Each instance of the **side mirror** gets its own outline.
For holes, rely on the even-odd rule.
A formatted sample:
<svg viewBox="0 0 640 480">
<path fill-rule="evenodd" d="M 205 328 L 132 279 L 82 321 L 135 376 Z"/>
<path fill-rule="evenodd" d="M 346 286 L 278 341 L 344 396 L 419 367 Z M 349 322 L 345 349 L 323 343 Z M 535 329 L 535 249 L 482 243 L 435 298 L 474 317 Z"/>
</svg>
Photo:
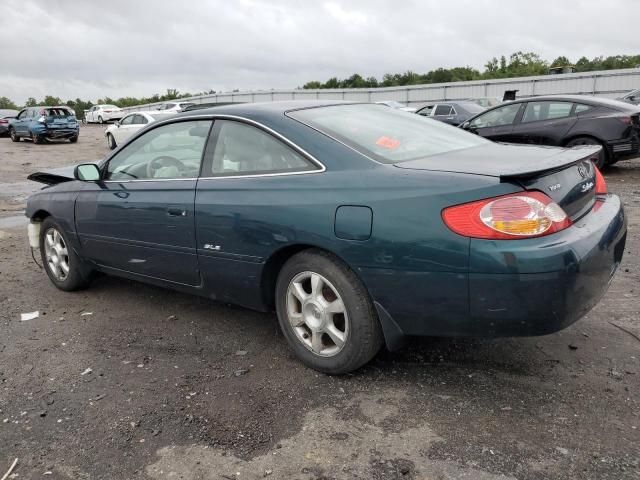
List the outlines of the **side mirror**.
<svg viewBox="0 0 640 480">
<path fill-rule="evenodd" d="M 464 122 L 461 126 L 461 128 L 465 130 L 469 130 L 470 126 L 470 123 L 471 122 L 468 121 Z"/>
<path fill-rule="evenodd" d="M 120 126 L 120 121 L 115 121 L 114 124 L 117 128 L 118 127 Z"/>
<path fill-rule="evenodd" d="M 78 165 L 74 168 L 74 178 L 81 181 L 89 181 L 94 182 L 100 180 L 100 171 L 96 165 L 91 163 L 86 164 L 82 164 Z"/>
<path fill-rule="evenodd" d="M 635 101 L 637 97 L 635 95 L 633 96 L 628 97 L 628 100 L 631 101 Z"/>
</svg>

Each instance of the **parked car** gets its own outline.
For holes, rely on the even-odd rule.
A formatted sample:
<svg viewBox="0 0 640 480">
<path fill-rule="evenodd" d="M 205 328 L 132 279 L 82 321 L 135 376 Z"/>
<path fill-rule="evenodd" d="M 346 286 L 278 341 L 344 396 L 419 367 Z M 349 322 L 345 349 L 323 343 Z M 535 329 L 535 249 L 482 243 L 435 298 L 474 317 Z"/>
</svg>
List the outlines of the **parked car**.
<svg viewBox="0 0 640 480">
<path fill-rule="evenodd" d="M 122 120 L 108 126 L 105 131 L 105 136 L 110 149 L 115 149 L 131 136 L 143 128 L 148 124 L 158 120 L 165 119 L 176 113 L 169 111 L 147 111 L 145 112 L 136 112 L 125 115 Z"/>
<path fill-rule="evenodd" d="M 117 106 L 108 104 L 110 105 L 95 105 L 85 112 L 85 123 L 96 123 L 103 124 L 107 122 L 119 120 L 122 118 L 123 114 L 122 110 Z"/>
<path fill-rule="evenodd" d="M 9 121 L 14 118 L 18 115 L 19 111 L 10 109 L 0 109 L 0 136 L 8 135 L 9 131 Z"/>
<path fill-rule="evenodd" d="M 585 96 L 543 96 L 516 100 L 485 111 L 470 119 L 462 125 L 464 129 L 494 141 L 570 147 L 578 145 L 598 145 L 603 147 L 597 159 L 597 166 L 601 168 L 625 158 L 631 158 L 640 154 L 640 108 L 626 103 L 608 99 Z"/>
<path fill-rule="evenodd" d="M 636 89 L 638 90 L 632 90 L 622 97 L 621 96 L 618 100 L 622 101 L 636 105 L 640 105 L 640 89 Z"/>
<path fill-rule="evenodd" d="M 420 115 L 430 117 L 448 124 L 457 126 L 486 109 L 474 102 L 468 101 L 457 101 L 455 102 L 446 102 L 430 104 L 422 108 L 416 112 Z"/>
<path fill-rule="evenodd" d="M 503 101 L 496 97 L 480 97 L 476 98 L 471 98 L 467 100 L 476 103 L 485 109 L 500 105 Z"/>
<path fill-rule="evenodd" d="M 26 108 L 20 111 L 16 118 L 9 120 L 8 132 L 13 142 L 18 142 L 23 138 L 29 139 L 34 143 L 44 143 L 45 141 L 57 139 L 66 139 L 73 143 L 77 142 L 79 134 L 79 125 L 75 116 L 72 110 L 65 106 L 38 106 Z"/>
<path fill-rule="evenodd" d="M 396 101 L 390 100 L 386 101 L 379 101 L 374 103 L 379 104 L 385 105 L 392 108 L 407 112 L 414 113 L 416 112 L 416 108 L 412 107 L 410 107 L 402 103 Z"/>
<path fill-rule="evenodd" d="M 183 110 L 191 106 L 196 105 L 194 102 L 166 102 L 156 109 L 159 111 L 171 111 L 175 113 L 185 111 Z"/>
<path fill-rule="evenodd" d="M 229 106 L 181 114 L 153 123 L 103 160 L 52 173 L 40 172 L 28 177 L 51 185 L 27 199 L 30 247 L 40 250 L 46 274 L 57 288 L 68 291 L 86 287 L 97 270 L 263 311 L 275 310 L 286 339 L 303 363 L 330 374 L 349 372 L 368 362 L 385 342 L 390 349 L 399 348 L 405 335 L 456 336 L 507 336 L 548 334 L 566 327 L 591 310 L 607 289 L 625 249 L 626 219 L 620 198 L 607 193 L 604 179 L 591 160 L 600 149 L 592 146 L 575 149 L 499 144 L 432 120 L 373 104 L 300 101 Z"/>
</svg>

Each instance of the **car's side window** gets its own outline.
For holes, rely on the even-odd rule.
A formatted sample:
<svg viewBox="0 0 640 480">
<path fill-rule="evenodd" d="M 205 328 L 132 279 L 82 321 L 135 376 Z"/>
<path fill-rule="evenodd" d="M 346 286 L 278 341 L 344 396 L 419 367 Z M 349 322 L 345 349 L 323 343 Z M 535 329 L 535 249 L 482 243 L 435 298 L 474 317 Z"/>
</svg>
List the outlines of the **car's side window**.
<svg viewBox="0 0 640 480">
<path fill-rule="evenodd" d="M 134 119 L 134 115 L 129 115 L 125 117 L 124 117 L 121 122 L 121 125 L 130 125 L 132 124 Z"/>
<path fill-rule="evenodd" d="M 22 120 L 22 119 L 26 118 L 28 110 L 22 110 L 17 117 L 18 120 Z"/>
<path fill-rule="evenodd" d="M 563 118 L 570 116 L 573 104 L 568 102 L 529 102 L 526 108 L 522 119 L 522 123 Z"/>
<path fill-rule="evenodd" d="M 148 123 L 148 121 L 143 115 L 137 114 L 136 113 L 133 123 L 137 125 L 143 125 Z"/>
<path fill-rule="evenodd" d="M 167 179 L 196 178 L 199 174 L 203 150 L 210 131 L 212 121 L 184 121 L 163 125 L 149 131 L 128 144 L 109 161 L 104 179 L 111 181 Z"/>
<path fill-rule="evenodd" d="M 521 105 L 519 102 L 515 104 L 510 104 L 485 113 L 473 120 L 470 124 L 470 128 L 481 128 L 503 126 L 512 124 L 514 122 Z"/>
<path fill-rule="evenodd" d="M 592 108 L 590 105 L 580 104 L 576 104 L 575 111 L 576 114 L 589 110 Z"/>
<path fill-rule="evenodd" d="M 215 144 L 210 172 L 203 172 L 203 176 L 211 176 L 250 175 L 312 171 L 318 168 L 313 163 L 281 141 L 256 127 L 239 122 L 223 120 L 216 120 L 214 126 L 214 134 Z"/>
<path fill-rule="evenodd" d="M 437 105 L 434 115 L 437 116 L 447 116 L 451 114 L 452 107 L 449 105 Z"/>
</svg>

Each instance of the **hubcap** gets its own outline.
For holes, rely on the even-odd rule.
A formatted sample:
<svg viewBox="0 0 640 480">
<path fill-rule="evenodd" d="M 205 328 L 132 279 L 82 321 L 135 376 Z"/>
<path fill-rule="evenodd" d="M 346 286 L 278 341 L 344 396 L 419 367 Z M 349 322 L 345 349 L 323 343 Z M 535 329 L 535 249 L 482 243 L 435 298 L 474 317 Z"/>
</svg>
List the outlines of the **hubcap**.
<svg viewBox="0 0 640 480">
<path fill-rule="evenodd" d="M 61 234 L 53 227 L 47 230 L 45 234 L 44 248 L 45 252 L 45 258 L 49 269 L 56 279 L 63 282 L 67 277 L 69 273 L 69 258 L 67 246 Z"/>
<path fill-rule="evenodd" d="M 295 276 L 290 282 L 287 292 L 287 314 L 288 320 L 296 336 L 310 351 L 320 356 L 333 356 L 340 352 L 345 345 L 349 332 L 349 322 L 345 306 L 340 295 L 335 287 L 323 276 L 314 272 L 306 271 Z"/>
</svg>

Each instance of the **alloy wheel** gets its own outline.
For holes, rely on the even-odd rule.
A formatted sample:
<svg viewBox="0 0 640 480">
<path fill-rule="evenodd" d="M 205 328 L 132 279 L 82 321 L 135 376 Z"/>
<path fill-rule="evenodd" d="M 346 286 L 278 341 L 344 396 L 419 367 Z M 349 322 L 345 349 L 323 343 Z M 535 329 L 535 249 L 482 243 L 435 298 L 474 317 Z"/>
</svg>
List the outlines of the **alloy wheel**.
<svg viewBox="0 0 640 480">
<path fill-rule="evenodd" d="M 307 348 L 316 355 L 327 357 L 333 356 L 339 353 L 346 343 L 349 333 L 349 321 L 345 305 L 337 289 L 323 276 L 315 272 L 305 271 L 296 275 L 289 284 L 287 291 L 286 307 L 288 320 L 298 340 Z"/>
<path fill-rule="evenodd" d="M 64 281 L 68 276 L 70 267 L 68 249 L 63 237 L 58 231 L 58 230 L 52 227 L 47 230 L 44 239 L 45 257 L 49 270 L 58 281 Z"/>
</svg>

